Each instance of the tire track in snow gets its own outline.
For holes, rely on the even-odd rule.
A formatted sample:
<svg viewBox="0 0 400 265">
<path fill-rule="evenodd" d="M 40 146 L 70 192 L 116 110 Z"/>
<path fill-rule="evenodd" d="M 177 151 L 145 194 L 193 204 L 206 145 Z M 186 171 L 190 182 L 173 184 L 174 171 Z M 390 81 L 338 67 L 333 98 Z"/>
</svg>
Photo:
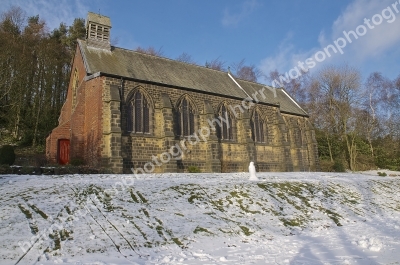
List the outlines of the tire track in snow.
<svg viewBox="0 0 400 265">
<path fill-rule="evenodd" d="M 138 211 L 143 213 L 144 218 L 143 221 L 146 220 L 149 222 L 144 224 L 154 231 L 154 226 L 156 231 L 156 232 L 160 238 L 164 240 L 165 243 L 171 242 L 171 241 L 181 248 L 183 249 L 187 247 L 183 243 L 179 238 L 174 235 L 173 231 L 165 227 L 165 225 L 160 218 L 157 218 L 154 214 L 150 215 L 150 208 L 152 211 L 152 206 L 149 204 L 147 199 L 138 191 L 134 192 L 131 188 L 130 193 L 132 198 L 136 203 L 140 203 L 143 207 Z M 157 243 L 157 240 L 154 240 L 153 243 Z M 151 222 L 151 225 L 147 224 Z M 137 195 L 136 197 L 135 192 Z M 140 231 L 142 230 L 137 229 Z"/>
<path fill-rule="evenodd" d="M 14 265 L 17 265 L 36 245 L 43 237 L 44 234 L 39 235 L 36 239 L 31 245 L 25 252 L 17 261 Z M 22 207 L 25 211 L 27 217 L 32 217 L 32 213 L 27 208 L 23 207 Z M 51 218 L 45 219 L 52 222 L 51 223 L 50 228 L 54 225 L 57 218 L 53 219 Z M 37 259 L 35 263 L 39 262 L 40 257 L 43 255 L 48 248 L 49 247 L 47 247 Z M 65 206 L 64 207 L 63 206 L 59 212 L 58 211 L 57 217 L 59 217 L 63 210 Z M 48 228 L 44 230 L 45 231 L 49 230 L 48 229 Z M 34 234 L 36 235 L 39 231 L 38 231 Z M 21 207 L 20 208 L 22 211 Z M 48 216 L 47 214 L 46 216 Z M 36 226 L 37 228 L 37 225 Z M 46 235 L 47 237 L 47 234 Z"/>
<path fill-rule="evenodd" d="M 32 212 L 26 207 L 22 204 L 18 204 L 18 206 L 21 211 L 25 216 L 28 221 L 28 224 L 32 234 L 35 235 L 39 232 L 38 226 L 36 221 L 33 217 Z"/>
<path fill-rule="evenodd" d="M 111 222 L 104 213 L 98 206 L 95 202 L 90 195 L 95 195 L 95 196 L 99 195 L 97 193 L 93 194 L 93 193 L 85 197 L 90 200 L 94 206 L 98 211 L 104 219 L 111 227 L 113 230 L 111 231 L 117 232 L 117 233 L 128 245 L 132 251 L 136 253 L 139 257 L 141 257 L 145 256 L 138 250 L 139 246 L 135 244 L 135 247 L 131 244 L 127 238 L 120 232 L 116 225 Z M 108 233 L 107 230 L 106 226 L 100 224 L 99 220 L 96 218 L 88 208 L 86 204 L 84 207 L 95 222 L 107 236 L 112 242 L 119 253 L 123 255 L 125 258 L 129 260 L 127 255 L 123 254 L 121 250 L 121 246 L 116 242 L 116 238 L 111 236 L 109 231 Z M 77 188 L 76 192 L 72 187 L 71 190 L 75 193 L 78 198 L 80 194 Z M 91 188 L 91 186 L 88 187 Z"/>
</svg>

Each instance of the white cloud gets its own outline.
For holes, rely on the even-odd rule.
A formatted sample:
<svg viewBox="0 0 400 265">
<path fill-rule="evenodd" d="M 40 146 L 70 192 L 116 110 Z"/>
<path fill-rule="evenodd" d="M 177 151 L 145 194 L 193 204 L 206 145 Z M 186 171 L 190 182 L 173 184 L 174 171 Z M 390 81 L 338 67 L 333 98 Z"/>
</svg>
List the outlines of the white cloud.
<svg viewBox="0 0 400 265">
<path fill-rule="evenodd" d="M 6 11 L 12 6 L 19 6 L 25 11 L 28 16 L 40 15 L 40 19 L 43 19 L 46 23 L 48 28 L 51 30 L 58 28 L 61 22 L 71 25 L 75 18 L 86 18 L 87 12 L 90 11 L 87 3 L 85 5 L 85 1 L 75 0 L 59 0 L 55 1 L 37 0 L 31 0 L 27 1 L 21 0 L 4 0 L 0 8 L 0 13 Z M 93 5 L 92 1 L 90 5 Z"/>
<path fill-rule="evenodd" d="M 280 72 L 286 72 L 298 64 L 299 61 L 303 61 L 310 56 L 316 52 L 316 48 L 308 51 L 296 51 L 296 46 L 292 43 L 293 33 L 289 32 L 281 43 L 278 48 L 278 52 L 274 55 L 266 58 L 261 61 L 259 68 L 264 74 L 268 76 L 269 72 L 273 71 L 276 69 Z"/>
<path fill-rule="evenodd" d="M 333 40 L 343 36 L 343 31 L 354 31 L 361 25 L 367 28 L 367 33 L 346 46 L 345 52 L 351 54 L 353 60 L 360 63 L 369 58 L 379 56 L 397 44 L 400 40 L 400 13 L 396 13 L 391 5 L 397 1 L 392 0 L 383 0 L 379 1 L 369 0 L 356 0 L 351 4 L 350 4 L 339 18 L 333 23 L 331 40 Z M 383 22 L 379 25 L 375 25 L 371 20 L 370 25 L 375 28 L 369 29 L 368 25 L 364 24 L 364 19 L 372 19 L 375 14 L 378 18 L 384 16 L 389 19 L 383 18 Z M 382 11 L 388 7 L 392 10 L 394 17 L 391 18 L 389 11 Z M 396 9 L 400 10 L 400 5 L 398 4 Z M 394 20 L 391 24 L 387 22 Z"/>
<path fill-rule="evenodd" d="M 380 1 L 370 0 L 354 0 L 332 24 L 331 32 L 327 33 L 323 30 L 316 38 L 320 45 L 305 51 L 299 51 L 294 44 L 286 39 L 282 41 L 277 54 L 261 60 L 260 65 L 261 70 L 266 74 L 273 70 L 277 69 L 281 72 L 286 72 L 296 66 L 298 62 L 314 56 L 316 52 L 323 51 L 326 46 L 332 44 L 339 38 L 345 38 L 343 31 L 349 32 L 354 31 L 361 25 L 367 29 L 365 35 L 359 36 L 357 40 L 351 35 L 351 43 L 346 39 L 347 44 L 343 50 L 344 54 L 337 53 L 333 53 L 331 58 L 317 64 L 316 69 L 327 63 L 341 63 L 346 62 L 354 66 L 359 67 L 363 66 L 370 61 L 379 61 L 379 58 L 385 56 L 389 53 L 400 53 L 400 47 L 398 44 L 400 41 L 400 13 L 396 13 L 395 9 L 391 5 L 397 2 L 393 0 L 384 0 Z M 375 25 L 371 22 L 373 29 L 369 29 L 368 25 L 364 24 L 364 18 L 371 19 L 376 14 L 382 17 L 384 21 L 379 25 Z M 380 62 L 381 65 L 374 65 L 376 70 L 385 69 L 384 62 Z M 390 7 L 395 17 L 388 10 L 382 11 Z M 400 11 L 400 2 L 396 7 Z"/>
<path fill-rule="evenodd" d="M 247 0 L 242 4 L 240 12 L 234 14 L 226 8 L 224 11 L 224 14 L 222 20 L 222 24 L 225 26 L 229 26 L 236 25 L 241 21 L 252 13 L 259 4 L 256 0 Z"/>
</svg>

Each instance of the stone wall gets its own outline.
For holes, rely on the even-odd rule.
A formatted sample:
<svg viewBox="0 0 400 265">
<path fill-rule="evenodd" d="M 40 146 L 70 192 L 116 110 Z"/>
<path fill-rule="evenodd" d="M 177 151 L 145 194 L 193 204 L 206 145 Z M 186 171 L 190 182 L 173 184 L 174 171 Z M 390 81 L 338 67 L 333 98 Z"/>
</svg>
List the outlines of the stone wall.
<svg viewBox="0 0 400 265">
<path fill-rule="evenodd" d="M 238 106 L 243 106 L 242 101 L 198 92 L 190 91 L 164 86 L 105 77 L 104 95 L 118 88 L 120 92 L 120 101 L 112 107 L 102 105 L 105 111 L 103 117 L 113 115 L 118 119 L 113 132 L 113 139 L 103 129 L 103 141 L 109 143 L 102 153 L 112 159 L 122 160 L 123 172 L 131 173 L 131 168 L 137 169 L 141 168 L 143 172 L 186 172 L 189 166 L 196 166 L 203 172 L 228 172 L 247 171 L 249 162 L 254 161 L 259 171 L 305 171 L 318 169 L 318 161 L 316 157 L 316 144 L 315 139 L 311 137 L 313 131 L 308 122 L 307 118 L 280 113 L 279 108 L 272 106 L 258 104 L 247 110 L 243 107 L 243 114 Z M 127 133 L 127 104 L 133 93 L 138 90 L 145 94 L 151 105 L 150 134 Z M 187 97 L 195 107 L 195 131 L 199 137 L 179 137 L 174 134 L 173 127 L 173 111 L 177 106 L 182 97 Z M 214 130 L 210 129 L 210 135 L 204 138 L 199 136 L 206 134 L 206 129 L 210 128 L 209 121 L 215 118 L 222 104 L 226 104 L 234 119 L 234 141 L 219 140 Z M 255 108 L 265 121 L 267 134 L 265 143 L 256 143 L 252 140 L 250 122 Z M 172 156 L 167 164 L 160 161 L 162 153 L 164 162 L 169 159 L 167 154 L 173 146 L 177 146 L 172 153 L 182 150 L 181 155 Z M 107 118 L 103 118 L 106 122 L 102 126 L 108 126 Z M 111 114 L 113 110 L 117 114 Z M 114 148 L 114 152 L 109 151 Z"/>
</svg>

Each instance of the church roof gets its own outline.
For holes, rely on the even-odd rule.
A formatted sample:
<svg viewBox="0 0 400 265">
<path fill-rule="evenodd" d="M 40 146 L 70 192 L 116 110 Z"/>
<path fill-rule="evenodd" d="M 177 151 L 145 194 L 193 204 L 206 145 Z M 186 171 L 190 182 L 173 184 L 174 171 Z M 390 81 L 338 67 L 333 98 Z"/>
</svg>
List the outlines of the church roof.
<svg viewBox="0 0 400 265">
<path fill-rule="evenodd" d="M 264 100 L 260 95 L 256 98 L 261 102 L 274 105 L 280 104 L 280 111 L 304 116 L 308 114 L 282 89 L 276 89 L 276 98 L 272 89 L 267 89 L 265 85 L 235 78 L 237 82 L 243 89 L 243 90 L 230 78 L 227 72 L 220 71 L 192 64 L 177 61 L 166 58 L 155 56 L 116 47 L 112 47 L 111 51 L 91 47 L 87 45 L 86 41 L 78 40 L 78 42 L 84 61 L 87 73 L 92 74 L 99 72 L 106 74 L 138 80 L 172 86 L 187 89 L 243 99 L 253 95 L 254 93 L 263 91 L 266 97 Z"/>
</svg>

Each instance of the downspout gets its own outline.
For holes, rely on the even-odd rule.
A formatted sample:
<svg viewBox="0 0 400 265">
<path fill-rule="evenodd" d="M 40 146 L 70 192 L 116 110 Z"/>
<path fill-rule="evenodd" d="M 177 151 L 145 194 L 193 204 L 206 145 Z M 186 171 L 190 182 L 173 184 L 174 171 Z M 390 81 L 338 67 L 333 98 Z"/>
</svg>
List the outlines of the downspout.
<svg viewBox="0 0 400 265">
<path fill-rule="evenodd" d="M 123 133 L 122 127 L 123 129 L 122 120 L 123 120 L 122 118 L 124 107 L 125 102 L 124 97 L 124 91 L 123 87 L 124 81 L 122 77 L 121 77 L 120 81 L 120 85 L 118 87 L 120 99 L 120 121 L 121 133 Z"/>
<path fill-rule="evenodd" d="M 120 86 L 118 87 L 120 96 L 121 104 L 122 104 L 124 96 L 123 83 L 124 81 L 122 77 L 121 76 L 120 82 Z"/>
</svg>

